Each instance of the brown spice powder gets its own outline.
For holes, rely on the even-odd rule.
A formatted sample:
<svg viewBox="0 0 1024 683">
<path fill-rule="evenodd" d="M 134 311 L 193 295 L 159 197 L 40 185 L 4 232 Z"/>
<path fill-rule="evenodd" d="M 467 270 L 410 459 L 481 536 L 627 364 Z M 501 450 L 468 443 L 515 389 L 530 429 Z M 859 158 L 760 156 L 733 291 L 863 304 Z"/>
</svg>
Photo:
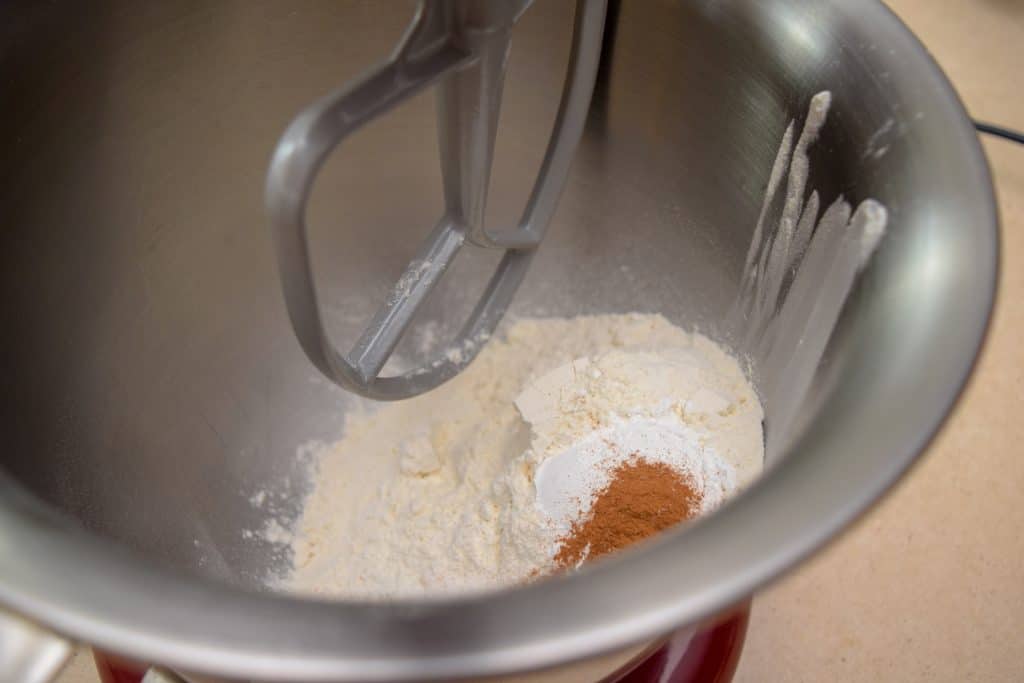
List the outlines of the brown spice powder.
<svg viewBox="0 0 1024 683">
<path fill-rule="evenodd" d="M 611 473 L 610 483 L 596 494 L 588 515 L 573 525 L 568 535 L 560 540 L 555 562 L 561 569 L 571 569 L 584 559 L 593 559 L 625 548 L 697 515 L 700 509 L 701 496 L 690 479 L 667 465 L 635 458 L 617 466 Z"/>
</svg>

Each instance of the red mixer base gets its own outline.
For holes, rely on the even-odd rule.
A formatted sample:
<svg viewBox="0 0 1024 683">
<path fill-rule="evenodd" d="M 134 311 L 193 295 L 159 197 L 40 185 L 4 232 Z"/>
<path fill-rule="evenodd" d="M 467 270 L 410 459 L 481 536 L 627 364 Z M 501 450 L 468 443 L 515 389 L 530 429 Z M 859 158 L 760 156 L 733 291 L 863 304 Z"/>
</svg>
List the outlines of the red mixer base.
<svg viewBox="0 0 1024 683">
<path fill-rule="evenodd" d="M 665 644 L 625 674 L 613 679 L 616 683 L 727 683 L 732 680 L 741 655 L 750 615 L 749 601 L 711 627 L 696 632 L 684 631 L 671 636 Z"/>
<path fill-rule="evenodd" d="M 146 667 L 127 660 L 95 650 L 93 650 L 94 661 L 101 683 L 141 683 Z"/>
<path fill-rule="evenodd" d="M 727 683 L 732 680 L 741 654 L 750 614 L 750 604 L 747 603 L 713 626 L 693 634 L 689 631 L 681 632 L 669 638 L 665 644 L 627 672 L 611 679 L 617 683 Z M 116 657 L 95 651 L 94 656 L 101 683 L 140 683 L 144 674 L 144 668 Z"/>
</svg>

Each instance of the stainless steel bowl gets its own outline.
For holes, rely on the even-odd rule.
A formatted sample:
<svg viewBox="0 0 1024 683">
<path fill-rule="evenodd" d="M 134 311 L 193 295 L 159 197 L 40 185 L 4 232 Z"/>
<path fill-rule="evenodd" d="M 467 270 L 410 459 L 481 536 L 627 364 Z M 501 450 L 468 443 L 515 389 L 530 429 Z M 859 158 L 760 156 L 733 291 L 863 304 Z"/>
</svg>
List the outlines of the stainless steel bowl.
<svg viewBox="0 0 1024 683">
<path fill-rule="evenodd" d="M 13 2 L 0 5 L 0 82 L 6 159 L 0 184 L 0 308 L 8 330 L 0 342 L 5 381 L 0 416 L 4 438 L 0 481 L 0 603 L 70 637 L 140 658 L 213 674 L 311 680 L 392 680 L 519 671 L 560 664 L 643 641 L 714 614 L 798 562 L 862 512 L 909 467 L 948 412 L 971 368 L 990 314 L 997 266 L 997 223 L 987 167 L 963 107 L 925 50 L 880 3 L 836 0 L 737 0 L 624 3 L 578 156 L 550 234 L 514 307 L 519 315 L 658 310 L 681 324 L 714 330 L 731 303 L 779 137 L 819 89 L 834 92 L 832 115 L 813 153 L 811 182 L 824 197 L 876 198 L 890 209 L 889 232 L 846 307 L 817 375 L 799 439 L 749 492 L 693 528 L 566 578 L 471 599 L 379 605 L 321 602 L 273 595 L 259 586 L 286 562 L 279 548 L 243 538 L 269 514 L 248 501 L 262 487 L 283 515 L 294 515 L 306 482 L 295 449 L 309 439 L 336 436 L 348 398 L 317 378 L 292 336 L 279 293 L 262 212 L 263 176 L 274 144 L 292 114 L 383 56 L 408 20 L 412 6 L 375 3 Z M 431 99 L 423 95 L 356 136 L 324 170 L 311 206 L 318 279 L 337 339 L 351 339 L 378 304 L 441 205 Z M 503 224 L 522 205 L 554 116 L 572 26 L 570 2 L 537 2 L 517 28 L 496 155 L 490 211 Z M 460 261 L 423 317 L 446 329 L 474 302 L 495 255 L 477 252 Z"/>
</svg>

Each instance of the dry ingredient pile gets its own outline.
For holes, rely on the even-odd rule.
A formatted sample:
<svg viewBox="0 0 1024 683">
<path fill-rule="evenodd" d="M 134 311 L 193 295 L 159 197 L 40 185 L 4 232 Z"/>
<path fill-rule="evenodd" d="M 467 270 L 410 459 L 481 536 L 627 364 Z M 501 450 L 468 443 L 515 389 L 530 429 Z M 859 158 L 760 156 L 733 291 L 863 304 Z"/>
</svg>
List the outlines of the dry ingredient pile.
<svg viewBox="0 0 1024 683">
<path fill-rule="evenodd" d="M 595 494 L 588 511 L 574 523 L 569 534 L 561 539 L 555 558 L 556 565 L 563 568 L 576 566 L 586 559 L 591 559 L 615 552 L 694 517 L 700 512 L 700 494 L 689 477 L 662 463 L 653 463 L 640 459 L 634 459 L 617 466 L 610 474 L 611 482 Z"/>
<path fill-rule="evenodd" d="M 514 321 L 484 347 L 476 361 L 450 382 L 422 396 L 347 415 L 342 439 L 317 453 L 315 483 L 291 541 L 294 569 L 283 585 L 286 590 L 345 598 L 381 599 L 465 593 L 510 585 L 571 568 L 709 511 L 746 486 L 761 471 L 763 455 L 762 407 L 736 359 L 705 337 L 685 332 L 658 315 L 626 314 Z"/>
</svg>

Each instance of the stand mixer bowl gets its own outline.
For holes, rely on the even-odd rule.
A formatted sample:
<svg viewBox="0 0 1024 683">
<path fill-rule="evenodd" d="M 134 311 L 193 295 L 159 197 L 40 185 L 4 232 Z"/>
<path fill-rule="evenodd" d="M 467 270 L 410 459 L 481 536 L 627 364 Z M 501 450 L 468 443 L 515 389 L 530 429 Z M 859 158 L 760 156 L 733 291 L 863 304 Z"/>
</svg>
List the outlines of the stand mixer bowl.
<svg viewBox="0 0 1024 683">
<path fill-rule="evenodd" d="M 832 91 L 831 114 L 812 153 L 810 185 L 823 201 L 876 199 L 888 209 L 888 231 L 845 306 L 797 420 L 797 434 L 750 490 L 701 523 L 575 574 L 505 591 L 461 599 L 375 604 L 298 599 L 261 589 L 289 560 L 280 546 L 243 535 L 273 515 L 293 519 L 310 484 L 302 444 L 336 437 L 352 398 L 318 377 L 292 336 L 278 288 L 260 196 L 269 155 L 286 123 L 306 104 L 380 59 L 408 22 L 412 6 L 372 3 L 82 3 L 13 1 L 0 6 L 0 69 L 8 162 L 3 170 L 0 300 L 9 331 L 0 342 L 7 386 L 0 408 L 5 443 L 0 464 L 0 604 L 72 639 L 186 671 L 259 680 L 404 680 L 494 675 L 558 667 L 645 642 L 723 611 L 804 558 L 871 505 L 914 461 L 951 408 L 974 363 L 991 312 L 997 267 L 997 221 L 988 169 L 969 120 L 950 86 L 923 48 L 881 3 L 810 0 L 621 3 L 586 125 L 557 213 L 509 315 L 659 312 L 682 326 L 715 333 L 733 301 L 779 140 L 789 120 L 802 118 L 812 94 Z M 421 95 L 356 134 L 320 175 L 308 213 L 320 300 L 333 338 L 353 340 L 407 263 L 441 197 L 432 101 Z M 512 224 L 539 165 L 561 91 L 572 25 L 572 2 L 536 2 L 517 25 L 496 146 L 488 216 Z M 449 335 L 465 317 L 494 267 L 494 252 L 463 253 L 418 314 L 417 328 Z M 417 339 L 408 339 L 398 350 L 416 361 Z M 265 490 L 269 506 L 249 502 Z"/>
</svg>

